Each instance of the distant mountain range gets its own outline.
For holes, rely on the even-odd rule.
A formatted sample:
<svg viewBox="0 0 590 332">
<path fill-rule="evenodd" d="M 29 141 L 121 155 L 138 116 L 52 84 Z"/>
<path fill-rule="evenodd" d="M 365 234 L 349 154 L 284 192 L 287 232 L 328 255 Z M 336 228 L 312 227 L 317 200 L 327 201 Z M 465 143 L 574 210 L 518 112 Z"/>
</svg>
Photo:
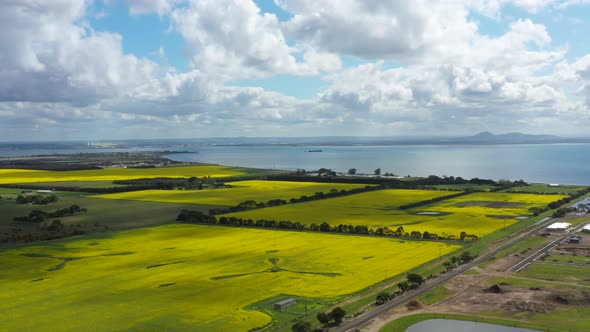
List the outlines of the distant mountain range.
<svg viewBox="0 0 590 332">
<path fill-rule="evenodd" d="M 391 136 L 387 137 L 379 136 L 333 136 L 311 137 L 227 137 L 207 138 L 127 140 L 98 141 L 44 142 L 10 142 L 0 143 L 0 150 L 39 149 L 43 150 L 66 149 L 104 150 L 109 149 L 134 148 L 182 151 L 188 151 L 208 146 L 258 146 L 267 145 L 278 146 L 282 145 L 291 146 L 330 146 L 409 145 L 487 145 L 514 144 L 545 144 L 568 143 L 590 143 L 590 137 L 569 138 L 550 135 L 534 135 L 515 132 L 502 134 L 496 134 L 487 131 L 471 136 L 437 137 L 433 136 Z"/>
<path fill-rule="evenodd" d="M 534 135 L 515 132 L 503 134 L 496 134 L 486 131 L 472 136 L 464 137 L 452 138 L 448 141 L 454 142 L 469 143 L 507 144 L 530 143 L 555 143 L 566 142 L 573 139 L 571 139 L 550 135 Z M 590 141 L 587 139 L 581 139 L 585 141 Z"/>
</svg>

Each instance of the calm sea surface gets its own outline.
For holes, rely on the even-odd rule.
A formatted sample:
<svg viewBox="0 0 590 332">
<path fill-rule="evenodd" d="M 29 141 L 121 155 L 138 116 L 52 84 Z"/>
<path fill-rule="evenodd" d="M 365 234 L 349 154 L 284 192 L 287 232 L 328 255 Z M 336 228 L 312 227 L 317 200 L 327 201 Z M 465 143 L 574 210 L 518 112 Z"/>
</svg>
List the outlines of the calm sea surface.
<svg viewBox="0 0 590 332">
<path fill-rule="evenodd" d="M 323 167 L 345 172 L 351 168 L 356 168 L 359 173 L 371 173 L 377 168 L 381 168 L 382 172 L 390 172 L 400 175 L 426 176 L 432 174 L 437 175 L 460 176 L 465 178 L 522 179 L 532 182 L 590 185 L 590 144 L 531 144 L 529 145 L 457 145 L 445 146 L 439 145 L 425 146 L 230 146 L 188 147 L 194 153 L 172 154 L 167 157 L 176 160 L 261 168 L 294 170 L 299 168 L 313 170 Z M 161 150 L 152 148 L 130 148 L 128 149 L 103 149 L 25 150 L 0 150 L 0 157 L 40 154 L 120 151 L 118 152 Z M 306 152 L 320 148 L 323 152 Z"/>
<path fill-rule="evenodd" d="M 323 167 L 345 172 L 351 168 L 356 168 L 357 172 L 370 173 L 377 168 L 381 168 L 382 172 L 391 172 L 402 176 L 409 175 L 418 176 L 437 175 L 460 176 L 465 178 L 520 179 L 535 182 L 590 185 L 590 144 L 554 144 L 550 145 L 521 145 L 409 146 L 259 146 L 207 147 L 199 148 L 197 153 L 183 154 L 172 154 L 167 157 L 179 161 L 187 161 L 262 168 L 295 170 L 299 168 L 313 170 Z M 321 149 L 323 152 L 306 152 L 312 149 Z"/>
</svg>

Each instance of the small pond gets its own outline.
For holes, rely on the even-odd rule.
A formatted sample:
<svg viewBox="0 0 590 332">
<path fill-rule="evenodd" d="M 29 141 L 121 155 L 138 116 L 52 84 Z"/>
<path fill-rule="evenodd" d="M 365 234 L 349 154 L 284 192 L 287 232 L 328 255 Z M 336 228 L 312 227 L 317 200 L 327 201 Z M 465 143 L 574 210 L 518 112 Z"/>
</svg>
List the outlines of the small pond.
<svg viewBox="0 0 590 332">
<path fill-rule="evenodd" d="M 415 324 L 407 328 L 405 332 L 538 332 L 540 331 L 523 328 L 519 328 L 507 326 L 476 322 L 444 319 L 429 319 Z"/>
</svg>

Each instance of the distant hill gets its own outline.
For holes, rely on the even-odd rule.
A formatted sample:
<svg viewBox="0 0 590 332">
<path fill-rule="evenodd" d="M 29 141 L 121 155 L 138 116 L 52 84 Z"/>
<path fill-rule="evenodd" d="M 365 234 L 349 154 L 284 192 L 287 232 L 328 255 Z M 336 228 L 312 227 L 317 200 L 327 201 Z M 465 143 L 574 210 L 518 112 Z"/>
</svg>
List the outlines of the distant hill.
<svg viewBox="0 0 590 332">
<path fill-rule="evenodd" d="M 487 142 L 491 143 L 498 142 L 507 143 L 530 142 L 556 142 L 565 141 L 566 139 L 558 136 L 548 135 L 534 135 L 515 132 L 512 133 L 500 134 L 497 135 L 487 131 L 472 136 L 459 138 L 458 141 L 477 142 Z"/>
</svg>

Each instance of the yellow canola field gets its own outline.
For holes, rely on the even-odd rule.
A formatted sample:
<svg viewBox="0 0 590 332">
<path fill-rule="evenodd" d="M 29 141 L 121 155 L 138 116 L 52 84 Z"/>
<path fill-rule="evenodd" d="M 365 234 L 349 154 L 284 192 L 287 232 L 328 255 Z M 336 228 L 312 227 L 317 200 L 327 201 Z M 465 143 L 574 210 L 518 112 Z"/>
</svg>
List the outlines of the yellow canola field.
<svg viewBox="0 0 590 332">
<path fill-rule="evenodd" d="M 364 187 L 365 185 L 354 184 L 277 181 L 248 180 L 250 181 L 239 181 L 226 183 L 232 186 L 232 188 L 228 188 L 204 190 L 177 190 L 173 191 L 167 190 L 149 190 L 91 196 L 96 198 L 149 201 L 173 203 L 210 205 L 233 206 L 248 200 L 253 200 L 257 202 L 265 202 L 272 199 L 282 199 L 287 201 L 291 198 L 298 198 L 303 195 L 312 195 L 317 192 L 327 193 L 334 189 L 339 190 L 347 190 Z"/>
<path fill-rule="evenodd" d="M 190 177 L 202 177 L 206 176 L 215 177 L 226 177 L 244 175 L 245 173 L 233 170 L 230 166 L 204 165 L 202 166 L 184 166 L 170 167 L 148 168 L 110 168 L 94 170 L 64 171 L 48 171 L 17 169 L 0 169 L 0 184 L 5 184 L 47 182 L 88 181 L 107 181 L 163 177 L 177 178 Z"/>
<path fill-rule="evenodd" d="M 528 209 L 532 207 L 541 207 L 566 196 L 560 195 L 545 195 L 502 193 L 475 193 L 408 210 L 401 210 L 396 207 L 413 202 L 422 201 L 440 195 L 449 195 L 453 192 L 438 191 L 406 190 L 391 189 L 372 192 L 325 200 L 279 206 L 270 208 L 252 210 L 223 215 L 227 217 L 233 216 L 251 220 L 266 219 L 298 221 L 305 224 L 328 222 L 332 227 L 340 224 L 365 225 L 373 229 L 384 227 L 394 230 L 403 225 L 405 233 L 415 231 L 458 236 L 463 232 L 481 237 L 517 222 L 516 217 L 529 214 Z M 437 212 L 441 214 L 419 214 L 425 212 Z"/>
<path fill-rule="evenodd" d="M 567 197 L 566 195 L 546 195 L 534 194 L 512 193 L 484 192 L 479 192 L 436 203 L 436 211 L 456 213 L 460 213 L 464 212 L 473 215 L 513 216 L 514 217 L 530 214 L 527 210 L 533 207 L 541 208 L 546 206 L 550 203 L 561 199 Z"/>
<path fill-rule="evenodd" d="M 0 310 L 3 318 L 3 329 L 10 331 L 42 330 L 49 326 L 52 331 L 176 330 L 181 331 L 246 331 L 269 323 L 272 319 L 265 313 L 243 309 L 248 305 L 283 294 L 313 298 L 335 298 L 364 289 L 388 277 L 405 272 L 460 247 L 441 243 L 401 241 L 395 239 L 193 225 L 169 225 L 107 234 L 99 237 L 49 242 L 0 251 Z"/>
</svg>

